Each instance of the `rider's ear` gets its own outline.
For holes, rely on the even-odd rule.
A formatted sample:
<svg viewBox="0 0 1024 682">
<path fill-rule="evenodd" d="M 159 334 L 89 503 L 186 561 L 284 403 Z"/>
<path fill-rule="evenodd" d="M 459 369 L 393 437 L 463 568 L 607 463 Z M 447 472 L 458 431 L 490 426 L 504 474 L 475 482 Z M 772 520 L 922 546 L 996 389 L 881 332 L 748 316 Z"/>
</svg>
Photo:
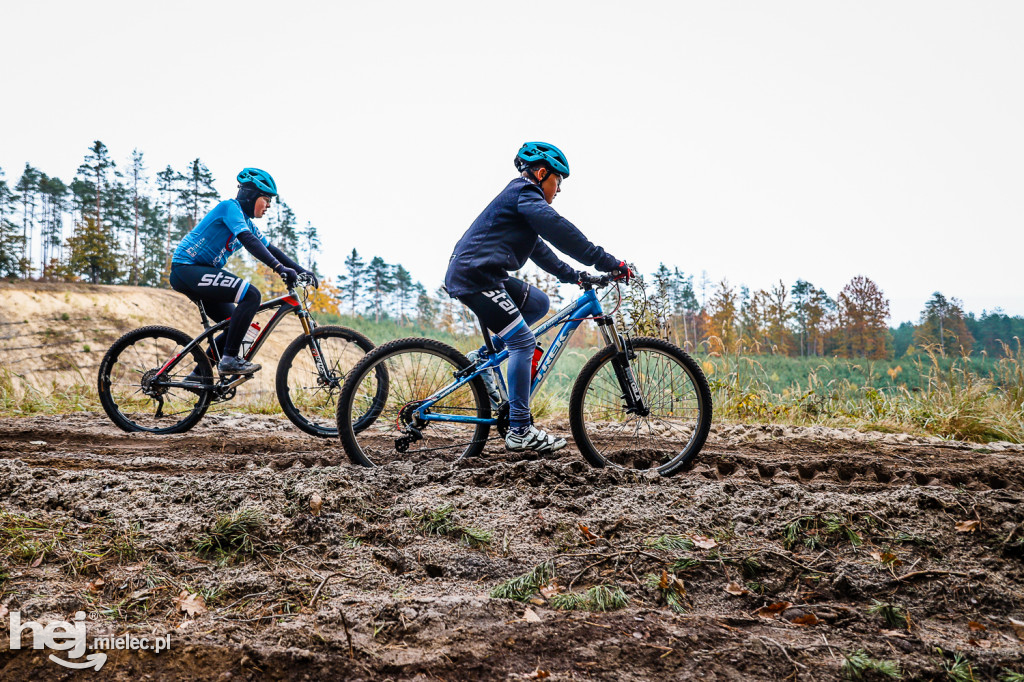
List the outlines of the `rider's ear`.
<svg viewBox="0 0 1024 682">
<path fill-rule="evenodd" d="M 541 166 L 535 169 L 534 173 L 537 180 L 542 183 L 545 179 L 548 173 L 548 168 Z"/>
</svg>

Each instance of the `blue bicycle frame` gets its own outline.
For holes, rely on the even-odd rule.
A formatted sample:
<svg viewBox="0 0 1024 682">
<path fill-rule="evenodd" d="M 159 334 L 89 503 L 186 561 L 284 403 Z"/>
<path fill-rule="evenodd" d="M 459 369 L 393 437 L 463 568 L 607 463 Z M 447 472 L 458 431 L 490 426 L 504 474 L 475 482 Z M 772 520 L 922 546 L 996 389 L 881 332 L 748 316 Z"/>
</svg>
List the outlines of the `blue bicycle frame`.
<svg viewBox="0 0 1024 682">
<path fill-rule="evenodd" d="M 578 299 L 535 327 L 533 331 L 538 338 L 557 326 L 562 325 L 550 347 L 543 354 L 531 386 L 531 397 L 536 393 L 576 329 L 587 319 L 604 317 L 603 309 L 595 291 L 588 288 Z M 489 418 L 448 414 L 434 414 L 429 411 L 431 407 L 484 372 L 493 370 L 500 378 L 500 366 L 509 356 L 507 348 L 487 356 L 487 360 L 470 373 L 457 377 L 456 381 L 430 396 L 415 410 L 415 415 L 426 422 L 452 422 L 496 425 L 498 420 L 493 417 Z M 599 326 L 606 341 L 620 346 L 622 342 L 618 334 L 606 327 L 612 326 L 610 324 Z"/>
</svg>

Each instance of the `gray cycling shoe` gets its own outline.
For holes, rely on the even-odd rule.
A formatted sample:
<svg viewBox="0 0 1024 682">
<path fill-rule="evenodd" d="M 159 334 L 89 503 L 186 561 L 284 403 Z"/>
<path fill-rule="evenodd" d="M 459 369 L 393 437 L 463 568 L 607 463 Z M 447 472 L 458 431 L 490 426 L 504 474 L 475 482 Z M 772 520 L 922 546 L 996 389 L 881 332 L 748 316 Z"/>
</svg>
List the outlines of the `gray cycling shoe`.
<svg viewBox="0 0 1024 682">
<path fill-rule="evenodd" d="M 240 357 L 224 356 L 218 365 L 218 371 L 223 375 L 245 375 L 252 374 L 261 369 L 261 365 L 252 363 Z"/>
<path fill-rule="evenodd" d="M 517 434 L 515 429 L 510 429 L 505 439 L 506 449 L 518 452 L 532 450 L 541 453 L 550 453 L 562 449 L 567 445 L 567 441 L 563 438 L 551 435 L 531 425 L 523 434 Z"/>
<path fill-rule="evenodd" d="M 479 376 L 483 380 L 492 411 L 497 411 L 502 402 L 502 399 L 494 377 L 493 371 L 487 371 Z M 479 351 L 475 350 L 467 354 L 466 358 L 475 364 L 479 358 Z"/>
</svg>

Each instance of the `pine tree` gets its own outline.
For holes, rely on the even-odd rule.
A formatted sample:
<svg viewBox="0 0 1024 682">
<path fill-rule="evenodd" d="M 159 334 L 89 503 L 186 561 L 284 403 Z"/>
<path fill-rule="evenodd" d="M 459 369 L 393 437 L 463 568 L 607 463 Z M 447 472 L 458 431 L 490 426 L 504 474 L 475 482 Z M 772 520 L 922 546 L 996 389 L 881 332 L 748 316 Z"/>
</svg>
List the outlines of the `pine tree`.
<svg viewBox="0 0 1024 682">
<path fill-rule="evenodd" d="M 31 248 L 32 238 L 35 228 L 40 176 L 40 172 L 27 163 L 15 188 L 20 194 L 22 213 L 22 228 L 21 251 L 18 257 L 20 273 L 22 278 L 28 278 L 31 274 Z"/>
<path fill-rule="evenodd" d="M 429 295 L 426 289 L 421 283 L 417 282 L 415 288 L 417 299 L 416 304 L 417 316 L 420 324 L 429 327 L 433 327 L 438 317 L 439 309 L 439 305 L 437 301 Z"/>
<path fill-rule="evenodd" d="M 367 267 L 366 272 L 369 288 L 367 301 L 369 305 L 368 310 L 373 312 L 376 322 L 385 314 L 385 303 L 389 294 L 394 290 L 394 282 L 391 267 L 380 256 L 375 256 Z"/>
<path fill-rule="evenodd" d="M 91 283 L 113 283 L 119 274 L 116 253 L 109 231 L 98 225 L 94 218 L 89 217 L 76 226 L 75 235 L 68 239 L 70 254 L 70 269 L 72 273 L 86 276 Z"/>
<path fill-rule="evenodd" d="M 64 241 L 63 236 L 64 215 L 68 208 L 67 203 L 68 188 L 58 177 L 48 177 L 43 173 L 40 177 L 40 195 L 42 202 L 42 216 L 40 238 L 40 275 L 45 278 L 58 277 L 62 267 Z"/>
<path fill-rule="evenodd" d="M 302 252 L 305 257 L 305 268 L 313 272 L 317 272 L 317 267 L 316 256 L 319 251 L 321 245 L 317 229 L 309 220 L 300 235 L 302 242 Z"/>
<path fill-rule="evenodd" d="M 973 346 L 974 339 L 967 327 L 961 301 L 955 298 L 948 299 L 939 292 L 934 292 L 921 314 L 921 321 L 913 336 L 913 343 L 919 347 L 927 345 L 939 345 L 940 354 L 945 355 L 947 345 L 961 349 L 961 352 L 970 352 Z"/>
<path fill-rule="evenodd" d="M 161 278 L 161 286 L 169 286 L 168 281 L 173 253 L 172 247 L 174 212 L 174 199 L 177 194 L 179 185 L 182 180 L 181 176 L 168 165 L 165 169 L 157 174 L 157 180 L 158 190 L 162 197 L 162 206 L 166 220 L 166 225 L 163 233 L 164 241 L 164 263 Z"/>
<path fill-rule="evenodd" d="M 12 191 L 4 178 L 4 172 L 0 168 L 0 277 L 17 277 L 21 271 L 18 255 L 23 250 L 23 243 L 18 226 L 13 219 L 16 208 L 17 195 Z"/>
<path fill-rule="evenodd" d="M 206 212 L 212 202 L 218 199 L 219 195 L 213 187 L 214 179 L 213 175 L 200 159 L 196 158 L 189 165 L 187 171 L 179 176 L 182 183 L 178 191 L 180 204 L 187 218 L 187 228 L 186 233 L 197 225 L 202 214 Z"/>
<path fill-rule="evenodd" d="M 130 195 L 132 210 L 132 240 L 129 255 L 129 282 L 133 285 L 139 285 L 141 277 L 140 271 L 142 267 L 139 256 L 140 238 L 140 230 L 144 220 L 143 191 L 148 182 L 146 176 L 143 155 L 138 149 L 133 149 L 128 172 L 128 187 Z"/>
<path fill-rule="evenodd" d="M 406 313 L 407 309 L 411 309 L 414 304 L 415 286 L 411 275 L 405 267 L 400 264 L 394 265 L 392 276 L 392 288 L 394 299 L 394 307 L 400 323 L 404 324 L 406 317 Z"/>
<path fill-rule="evenodd" d="M 341 290 L 343 299 L 347 302 L 350 314 L 356 314 L 363 287 L 366 268 L 365 263 L 354 247 L 351 253 L 345 260 L 344 264 L 346 271 L 346 275 L 339 275 L 337 279 L 339 288 Z"/>
</svg>

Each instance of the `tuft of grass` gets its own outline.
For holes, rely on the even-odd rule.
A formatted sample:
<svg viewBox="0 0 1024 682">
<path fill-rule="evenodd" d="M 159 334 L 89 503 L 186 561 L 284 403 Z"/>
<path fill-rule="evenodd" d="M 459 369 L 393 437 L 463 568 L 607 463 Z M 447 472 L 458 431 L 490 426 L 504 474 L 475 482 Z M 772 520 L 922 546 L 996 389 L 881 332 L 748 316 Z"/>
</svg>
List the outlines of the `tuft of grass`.
<svg viewBox="0 0 1024 682">
<path fill-rule="evenodd" d="M 446 504 L 419 515 L 409 514 L 415 519 L 420 530 L 428 535 L 446 536 L 470 547 L 479 548 L 488 546 L 493 538 L 493 532 L 480 529 L 470 526 L 463 525 L 458 522 L 455 507 L 451 504 Z"/>
<path fill-rule="evenodd" d="M 493 588 L 490 593 L 490 598 L 511 599 L 518 601 L 528 601 L 532 595 L 538 592 L 541 586 L 550 582 L 555 576 L 554 565 L 549 561 L 545 561 L 526 573 L 506 581 Z"/>
<path fill-rule="evenodd" d="M 686 613 L 685 600 L 686 592 L 682 581 L 672 573 L 664 571 L 660 575 L 652 573 L 645 575 L 645 584 L 650 588 L 658 592 L 672 610 L 678 613 Z"/>
<path fill-rule="evenodd" d="M 605 612 L 623 608 L 629 603 L 629 596 L 618 586 L 598 585 L 590 588 L 582 593 L 571 592 L 553 595 L 548 601 L 548 605 L 552 608 L 560 610 L 580 610 Z"/>
<path fill-rule="evenodd" d="M 1000 682 L 1024 682 L 1024 673 L 1015 672 L 1009 669 L 1004 669 L 999 678 Z"/>
<path fill-rule="evenodd" d="M 906 610 L 898 604 L 883 602 L 879 600 L 873 600 L 872 605 L 868 607 L 868 613 L 879 617 L 891 628 L 897 628 L 904 627 L 909 630 L 910 624 L 909 616 Z"/>
<path fill-rule="evenodd" d="M 943 668 L 946 674 L 946 678 L 952 682 L 976 682 L 976 677 L 974 676 L 972 668 L 968 660 L 959 653 L 955 653 L 952 661 L 947 661 L 943 663 Z"/>
<path fill-rule="evenodd" d="M 895 679 L 902 679 L 903 673 L 899 666 L 895 661 L 871 658 L 864 650 L 860 649 L 844 656 L 844 661 L 841 667 L 841 672 L 846 679 L 857 681 L 867 679 L 873 673 Z"/>
<path fill-rule="evenodd" d="M 242 509 L 218 518 L 211 527 L 197 538 L 194 544 L 195 551 L 201 555 L 214 555 L 226 561 L 237 556 L 251 556 L 259 553 L 260 548 L 276 552 L 277 547 L 264 541 L 261 537 L 265 534 L 266 522 L 261 512 L 255 509 Z"/>
<path fill-rule="evenodd" d="M 678 535 L 672 535 L 665 534 L 655 537 L 648 538 L 644 541 L 644 545 L 650 548 L 668 551 L 689 551 L 693 549 L 694 545 L 693 541 L 688 538 Z"/>
<path fill-rule="evenodd" d="M 792 550 L 797 544 L 802 544 L 811 549 L 819 549 L 845 541 L 854 546 L 862 544 L 863 540 L 852 524 L 836 514 L 824 514 L 801 517 L 787 524 L 783 530 L 783 543 L 786 549 Z"/>
</svg>

